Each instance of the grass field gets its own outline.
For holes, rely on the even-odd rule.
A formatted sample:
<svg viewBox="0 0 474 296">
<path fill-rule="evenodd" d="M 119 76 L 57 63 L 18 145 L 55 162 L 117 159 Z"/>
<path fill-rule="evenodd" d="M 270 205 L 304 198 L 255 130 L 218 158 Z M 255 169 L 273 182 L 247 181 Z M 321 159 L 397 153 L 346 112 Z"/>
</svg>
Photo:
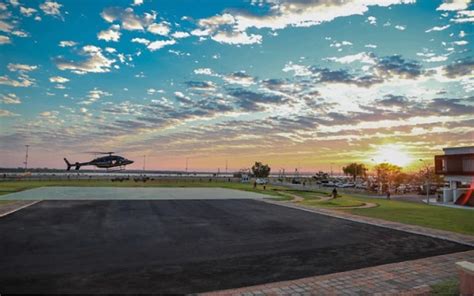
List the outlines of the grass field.
<svg viewBox="0 0 474 296">
<path fill-rule="evenodd" d="M 178 180 L 174 179 L 164 180 L 160 179 L 144 182 L 125 181 L 121 182 L 113 182 L 105 180 L 36 181 L 13 181 L 0 183 L 0 195 L 43 186 L 89 186 L 106 187 L 110 186 L 119 187 L 214 187 L 234 189 L 266 194 L 274 196 L 278 200 L 285 201 L 292 200 L 291 196 L 279 192 L 285 192 L 305 198 L 302 204 L 315 207 L 343 209 L 347 207 L 359 206 L 369 202 L 378 204 L 379 207 L 363 209 L 345 209 L 352 214 L 415 225 L 467 234 L 474 235 L 474 211 L 428 205 L 419 203 L 371 198 L 342 193 L 340 198 L 323 201 L 320 197 L 327 196 L 329 192 L 323 191 L 298 191 L 279 186 L 267 185 L 265 191 L 261 185 L 254 189 L 252 184 L 227 182 Z"/>
<path fill-rule="evenodd" d="M 379 206 L 373 208 L 359 209 L 346 209 L 352 214 L 376 218 L 380 219 L 408 224 L 416 225 L 466 234 L 474 235 L 474 211 L 429 205 L 413 202 L 379 199 L 342 193 L 340 198 L 324 201 L 320 201 L 306 197 L 303 194 L 299 195 L 305 199 L 301 204 L 317 207 L 342 209 L 345 207 L 359 206 L 365 203 L 375 203 Z M 322 191 L 321 195 L 330 193 Z"/>
</svg>

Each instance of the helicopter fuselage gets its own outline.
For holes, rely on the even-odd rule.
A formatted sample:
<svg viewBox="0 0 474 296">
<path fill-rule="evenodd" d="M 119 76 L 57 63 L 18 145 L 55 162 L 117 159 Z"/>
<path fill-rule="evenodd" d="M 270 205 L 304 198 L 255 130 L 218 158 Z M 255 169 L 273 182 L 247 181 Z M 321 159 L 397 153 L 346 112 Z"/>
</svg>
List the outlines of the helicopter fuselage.
<svg viewBox="0 0 474 296">
<path fill-rule="evenodd" d="M 99 157 L 92 160 L 92 161 L 80 163 L 78 162 L 71 164 L 65 157 L 64 159 L 67 165 L 67 170 L 71 170 L 71 167 L 75 167 L 75 170 L 79 170 L 80 167 L 85 166 L 95 166 L 99 168 L 107 168 L 105 169 L 116 167 L 123 167 L 127 165 L 132 164 L 134 161 L 126 159 L 126 158 L 116 155 L 109 155 L 107 156 Z"/>
</svg>

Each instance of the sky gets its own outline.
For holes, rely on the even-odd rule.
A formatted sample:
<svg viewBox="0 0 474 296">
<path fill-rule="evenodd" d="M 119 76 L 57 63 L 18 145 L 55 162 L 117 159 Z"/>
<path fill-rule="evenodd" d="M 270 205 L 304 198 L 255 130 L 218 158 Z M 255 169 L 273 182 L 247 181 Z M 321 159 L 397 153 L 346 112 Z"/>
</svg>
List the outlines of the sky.
<svg viewBox="0 0 474 296">
<path fill-rule="evenodd" d="M 72 161 L 87 161 L 93 157 L 87 151 L 114 151 L 136 162 L 129 168 L 141 169 L 146 154 L 146 168 L 158 170 L 183 170 L 188 160 L 189 170 L 225 170 L 236 170 L 248 167 L 255 161 L 269 163 L 274 173 L 281 169 L 307 171 L 337 169 L 351 162 L 362 162 L 370 166 L 385 161 L 413 167 L 429 161 L 445 147 L 474 145 L 474 74 L 473 41 L 474 4 L 467 0 L 256 0 L 234 1 L 196 0 L 57 0 L 45 1 L 23 0 L 0 0 L 0 167 L 23 167 L 26 145 L 30 145 L 28 167 L 64 168 L 63 156 Z"/>
</svg>

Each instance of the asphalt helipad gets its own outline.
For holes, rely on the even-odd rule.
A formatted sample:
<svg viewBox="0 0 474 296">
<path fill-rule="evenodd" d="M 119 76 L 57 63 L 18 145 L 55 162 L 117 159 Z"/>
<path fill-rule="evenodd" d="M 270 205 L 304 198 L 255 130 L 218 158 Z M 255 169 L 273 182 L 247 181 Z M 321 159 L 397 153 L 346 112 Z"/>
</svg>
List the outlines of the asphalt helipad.
<svg viewBox="0 0 474 296">
<path fill-rule="evenodd" d="M 77 293 L 124 293 L 179 294 L 212 291 L 320 275 L 468 250 L 472 248 L 457 243 L 331 217 L 267 203 L 258 199 L 218 199 L 176 200 L 50 200 L 40 202 L 0 219 L 0 293 Z"/>
<path fill-rule="evenodd" d="M 252 199 L 271 198 L 271 196 L 245 191 L 219 188 L 176 188 L 154 187 L 145 188 L 141 187 L 61 187 L 42 187 L 23 191 L 0 196 L 0 200 L 197 200 L 236 199 Z"/>
</svg>

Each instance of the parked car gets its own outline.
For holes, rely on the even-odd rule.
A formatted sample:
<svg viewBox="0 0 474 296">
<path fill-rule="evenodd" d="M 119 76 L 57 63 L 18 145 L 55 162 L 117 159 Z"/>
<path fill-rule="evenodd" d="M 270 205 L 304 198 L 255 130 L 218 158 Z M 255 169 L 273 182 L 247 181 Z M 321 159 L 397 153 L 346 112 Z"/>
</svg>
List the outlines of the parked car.
<svg viewBox="0 0 474 296">
<path fill-rule="evenodd" d="M 326 187 L 335 187 L 336 185 L 336 184 L 330 181 L 326 183 L 323 183 L 323 186 Z"/>
<path fill-rule="evenodd" d="M 264 178 L 257 178 L 256 180 L 256 184 L 260 185 L 264 185 L 268 183 L 268 180 Z"/>
</svg>

